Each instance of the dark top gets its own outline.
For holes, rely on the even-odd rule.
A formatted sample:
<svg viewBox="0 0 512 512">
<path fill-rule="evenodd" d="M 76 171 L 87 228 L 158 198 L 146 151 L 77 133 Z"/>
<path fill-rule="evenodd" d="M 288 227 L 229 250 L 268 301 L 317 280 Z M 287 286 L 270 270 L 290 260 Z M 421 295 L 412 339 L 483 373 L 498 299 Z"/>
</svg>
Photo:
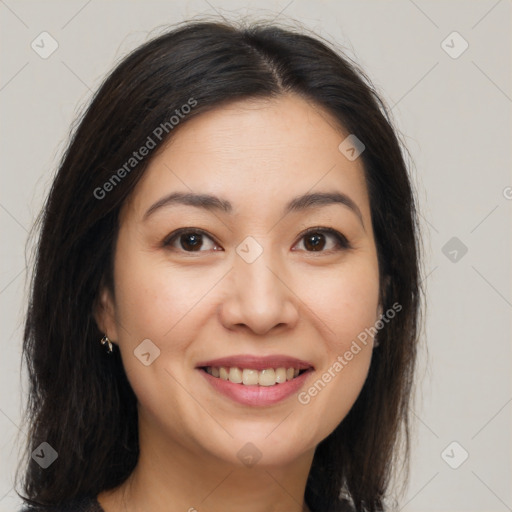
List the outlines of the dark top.
<svg viewBox="0 0 512 512">
<path fill-rule="evenodd" d="M 95 496 L 87 496 L 82 498 L 73 500 L 63 505 L 51 508 L 41 507 L 27 506 L 19 512 L 105 512 L 97 500 Z"/>
</svg>

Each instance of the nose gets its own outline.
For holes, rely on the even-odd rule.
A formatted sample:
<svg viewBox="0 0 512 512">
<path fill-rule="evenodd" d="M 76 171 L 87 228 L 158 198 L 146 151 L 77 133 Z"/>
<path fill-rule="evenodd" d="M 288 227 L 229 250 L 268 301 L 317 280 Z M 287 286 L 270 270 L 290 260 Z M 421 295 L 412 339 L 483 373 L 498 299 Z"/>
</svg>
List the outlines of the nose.
<svg viewBox="0 0 512 512">
<path fill-rule="evenodd" d="M 247 329 L 258 335 L 264 335 L 273 330 L 289 329 L 295 326 L 299 317 L 298 305 L 300 301 L 293 291 L 291 280 L 285 273 L 282 265 L 270 256 L 270 251 L 265 251 L 253 262 L 249 263 L 237 255 L 232 269 L 226 282 L 226 297 L 219 309 L 221 322 L 228 330 Z"/>
</svg>

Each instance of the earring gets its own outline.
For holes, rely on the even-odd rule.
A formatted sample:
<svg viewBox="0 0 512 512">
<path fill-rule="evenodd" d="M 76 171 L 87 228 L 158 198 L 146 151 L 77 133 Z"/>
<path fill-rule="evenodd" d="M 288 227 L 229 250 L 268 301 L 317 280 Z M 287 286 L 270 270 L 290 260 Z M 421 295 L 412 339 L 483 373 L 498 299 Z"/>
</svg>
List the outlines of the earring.
<svg viewBox="0 0 512 512">
<path fill-rule="evenodd" d="M 111 341 L 106 334 L 105 334 L 100 341 L 103 346 L 107 345 L 107 349 L 106 350 L 107 354 L 111 354 L 113 351 L 113 346 Z"/>
</svg>

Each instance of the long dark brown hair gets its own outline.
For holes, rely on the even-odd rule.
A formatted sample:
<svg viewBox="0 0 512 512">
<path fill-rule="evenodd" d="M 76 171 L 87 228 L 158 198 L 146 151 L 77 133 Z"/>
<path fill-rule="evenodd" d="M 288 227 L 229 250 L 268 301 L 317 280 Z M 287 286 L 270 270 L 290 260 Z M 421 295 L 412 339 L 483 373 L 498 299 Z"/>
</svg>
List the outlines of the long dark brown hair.
<svg viewBox="0 0 512 512">
<path fill-rule="evenodd" d="M 362 156 L 379 261 L 381 302 L 384 312 L 397 302 L 402 309 L 378 334 L 380 345 L 375 349 L 366 382 L 352 409 L 335 430 L 317 446 L 306 487 L 305 499 L 313 512 L 323 512 L 340 509 L 340 493 L 350 498 L 356 511 L 376 511 L 384 509 L 394 469 L 408 465 L 410 438 L 409 411 L 421 313 L 420 242 L 415 201 L 403 147 L 387 109 L 364 72 L 340 50 L 322 39 L 301 30 L 264 23 L 239 24 L 208 20 L 183 22 L 138 48 L 120 62 L 103 83 L 76 126 L 36 226 L 40 227 L 24 334 L 23 353 L 28 372 L 30 388 L 24 416 L 28 432 L 27 457 L 21 461 L 23 477 L 21 497 L 29 504 L 57 505 L 84 495 L 94 495 L 122 484 L 134 469 L 139 454 L 136 398 L 125 374 L 118 350 L 109 358 L 99 343 L 101 336 L 93 313 L 101 284 L 113 285 L 112 263 L 120 209 L 160 146 L 174 134 L 168 119 L 192 99 L 196 102 L 176 129 L 196 116 L 234 100 L 275 97 L 292 91 L 326 109 L 348 131 L 366 144 Z M 151 152 L 114 183 L 112 177 L 148 139 L 155 129 L 167 123 L 167 130 Z M 44 441 L 58 451 L 58 459 L 44 470 L 29 455 Z M 109 181 L 108 194 L 100 192 Z"/>
</svg>

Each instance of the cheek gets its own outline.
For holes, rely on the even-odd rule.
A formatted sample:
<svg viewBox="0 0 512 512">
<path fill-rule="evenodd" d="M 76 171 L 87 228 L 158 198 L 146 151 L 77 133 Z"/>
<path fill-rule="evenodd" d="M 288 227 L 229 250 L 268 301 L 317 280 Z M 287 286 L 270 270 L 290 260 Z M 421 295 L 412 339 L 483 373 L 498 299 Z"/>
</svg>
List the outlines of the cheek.
<svg viewBox="0 0 512 512">
<path fill-rule="evenodd" d="M 198 338 L 206 317 L 211 311 L 204 311 L 208 306 L 208 295 L 222 276 L 222 272 L 210 272 L 198 273 L 196 269 L 176 268 L 163 258 L 149 258 L 147 252 L 125 251 L 126 256 L 116 262 L 116 315 L 119 328 L 119 343 L 125 370 L 135 392 L 142 402 L 150 404 L 159 394 L 154 391 L 162 386 L 162 396 L 169 394 L 169 386 L 175 382 L 166 370 L 181 380 L 190 359 L 191 340 Z M 139 347 L 144 340 L 149 340 L 156 346 L 155 352 L 159 356 L 148 366 L 144 366 L 136 356 L 139 352 Z"/>
<path fill-rule="evenodd" d="M 167 262 L 149 258 L 143 254 L 133 254 L 119 262 L 116 268 L 116 307 L 118 322 L 126 327 L 130 337 L 154 338 L 162 341 L 172 334 L 195 308 L 215 282 L 215 277 L 205 273 L 199 280 L 197 275 L 182 269 L 178 270 L 174 268 Z"/>
<path fill-rule="evenodd" d="M 186 272 L 179 272 L 155 258 L 151 259 L 144 251 L 139 252 L 131 250 L 126 252 L 116 263 L 115 281 L 116 285 L 116 312 L 122 361 L 128 379 L 140 403 L 156 420 L 162 413 L 162 398 L 169 404 L 175 404 L 169 410 L 177 410 L 181 388 L 173 377 L 181 381 L 180 370 L 186 355 L 188 344 L 188 336 L 194 336 L 194 329 L 199 326 L 190 324 L 196 307 L 200 306 L 200 299 L 208 291 L 208 283 L 197 280 L 192 287 Z M 149 364 L 145 366 L 143 354 L 149 354 Z"/>
<path fill-rule="evenodd" d="M 315 289 L 322 290 L 322 294 L 315 297 L 310 288 L 308 299 L 308 305 L 318 318 L 322 318 L 323 344 L 323 354 L 321 367 L 317 369 L 315 378 L 297 399 L 315 418 L 322 418 L 321 422 L 311 422 L 315 437 L 324 438 L 332 432 L 348 413 L 356 400 L 366 380 L 373 353 L 373 347 L 370 329 L 374 326 L 377 318 L 379 284 L 378 279 L 378 268 L 369 260 L 361 264 L 347 265 L 337 274 L 318 280 Z"/>
<path fill-rule="evenodd" d="M 377 317 L 376 312 L 378 305 L 378 288 L 373 281 L 356 280 L 357 282 L 348 279 L 343 281 L 343 285 L 336 288 L 338 294 L 333 290 L 329 301 L 324 302 L 325 309 L 323 317 L 330 330 L 326 335 L 324 341 L 324 356 L 322 360 L 322 378 L 337 396 L 346 398 L 337 403 L 344 404 L 354 401 L 366 378 L 373 351 L 372 328 L 375 324 Z"/>
<path fill-rule="evenodd" d="M 323 330 L 326 334 L 327 351 L 344 352 L 352 339 L 354 339 L 362 332 L 376 322 L 379 297 L 379 282 L 378 267 L 374 264 L 373 257 L 363 260 L 355 261 L 340 266 L 339 270 L 327 272 L 321 276 L 319 273 L 302 276 L 301 297 L 307 297 L 307 304 L 311 311 L 323 321 Z"/>
<path fill-rule="evenodd" d="M 373 267 L 366 268 L 362 267 L 360 271 L 347 272 L 339 282 L 337 299 L 333 298 L 329 312 L 333 334 L 327 338 L 327 350 L 329 354 L 328 367 L 331 373 L 337 375 L 332 380 L 342 386 L 347 393 L 355 399 L 354 394 L 358 393 L 366 378 L 373 351 L 373 340 L 371 334 L 377 318 L 378 298 L 379 292 L 378 273 L 373 271 Z"/>
</svg>

